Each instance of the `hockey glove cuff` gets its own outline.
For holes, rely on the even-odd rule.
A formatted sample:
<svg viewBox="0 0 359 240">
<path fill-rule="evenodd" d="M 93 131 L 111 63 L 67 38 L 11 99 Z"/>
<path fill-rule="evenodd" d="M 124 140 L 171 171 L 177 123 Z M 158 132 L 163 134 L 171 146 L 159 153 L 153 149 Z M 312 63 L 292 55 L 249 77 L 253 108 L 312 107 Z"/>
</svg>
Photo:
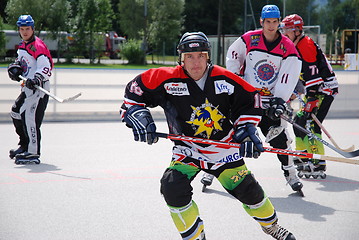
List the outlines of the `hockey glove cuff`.
<svg viewBox="0 0 359 240">
<path fill-rule="evenodd" d="M 11 79 L 15 81 L 20 82 L 21 80 L 22 79 L 18 76 L 22 75 L 23 71 L 22 66 L 21 68 L 20 62 L 13 62 L 15 63 L 11 63 L 8 67 L 8 74 L 10 78 Z"/>
<path fill-rule="evenodd" d="M 124 117 L 124 121 L 128 127 L 132 128 L 134 136 L 134 141 L 146 142 L 151 145 L 152 144 L 157 142 L 158 141 L 158 137 L 156 135 L 156 126 L 151 115 L 150 111 L 146 108 L 142 106 L 136 105 L 134 105 L 127 110 Z"/>
<path fill-rule="evenodd" d="M 247 124 L 240 126 L 236 131 L 233 136 L 233 140 L 238 143 L 241 143 L 241 148 L 240 146 L 239 152 L 241 157 L 253 158 L 257 158 L 260 156 L 261 152 L 264 152 L 264 150 L 262 142 L 260 138 L 256 127 L 252 124 L 251 123 L 247 123 Z"/>
</svg>

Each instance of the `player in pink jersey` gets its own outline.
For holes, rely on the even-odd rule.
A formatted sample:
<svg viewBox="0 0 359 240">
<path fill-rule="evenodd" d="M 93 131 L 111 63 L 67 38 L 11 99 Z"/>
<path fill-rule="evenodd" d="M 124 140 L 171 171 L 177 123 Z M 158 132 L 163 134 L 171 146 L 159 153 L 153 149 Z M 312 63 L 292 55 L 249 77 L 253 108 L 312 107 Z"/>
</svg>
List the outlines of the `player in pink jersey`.
<svg viewBox="0 0 359 240">
<path fill-rule="evenodd" d="M 281 114 L 286 112 L 286 102 L 288 102 L 297 84 L 299 78 L 301 67 L 301 61 L 294 45 L 290 40 L 279 32 L 280 16 L 279 8 L 275 5 L 267 5 L 262 8 L 260 22 L 263 29 L 246 32 L 228 48 L 226 65 L 227 69 L 241 76 L 261 93 L 262 99 L 263 107 L 267 108 L 265 117 L 263 116 L 259 126 L 268 143 L 275 148 L 290 149 L 292 141 L 286 129 L 286 123 L 280 117 Z M 286 179 L 293 190 L 301 193 L 302 184 L 297 176 L 297 172 L 291 156 L 277 155 Z"/>
<path fill-rule="evenodd" d="M 39 164 L 41 132 L 40 129 L 48 102 L 49 96 L 36 88 L 36 86 L 40 86 L 46 90 L 50 90 L 50 85 L 49 80 L 53 66 L 52 58 L 48 49 L 44 42 L 34 35 L 34 19 L 29 15 L 22 15 L 18 18 L 17 25 L 22 41 L 19 45 L 17 53 L 18 55 L 14 63 L 10 64 L 8 68 L 8 73 L 10 78 L 15 81 L 21 81 L 20 75 L 27 78 L 26 82 L 21 85 L 21 92 L 11 110 L 11 115 L 16 132 L 19 137 L 18 149 L 11 149 L 9 155 L 11 159 L 15 158 L 15 164 L 33 163 L 32 162 Z"/>
</svg>

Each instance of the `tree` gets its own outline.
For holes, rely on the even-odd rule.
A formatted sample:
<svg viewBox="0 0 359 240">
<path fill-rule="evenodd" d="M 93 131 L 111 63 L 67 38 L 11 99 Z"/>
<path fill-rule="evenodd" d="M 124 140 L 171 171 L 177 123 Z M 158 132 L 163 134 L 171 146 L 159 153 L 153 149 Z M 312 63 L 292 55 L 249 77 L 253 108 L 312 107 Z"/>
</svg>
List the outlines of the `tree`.
<svg viewBox="0 0 359 240">
<path fill-rule="evenodd" d="M 9 0 L 5 9 L 6 13 L 8 16 L 7 21 L 8 19 L 9 24 L 14 24 L 14 27 L 16 27 L 16 22 L 18 18 L 20 15 L 29 14 L 32 16 L 35 22 L 35 30 L 36 28 L 39 32 L 44 29 L 42 28 L 47 25 L 47 20 L 49 16 L 47 11 L 40 11 L 40 9 L 50 9 L 51 3 L 54 1 L 40 0 Z"/>
<path fill-rule="evenodd" d="M 123 31 L 128 37 L 129 38 L 139 39 L 143 38 L 144 26 L 145 26 L 144 9 L 144 0 L 121 0 L 118 5 L 119 13 L 119 22 L 120 26 Z"/>
<path fill-rule="evenodd" d="M 52 32 L 56 37 L 59 30 L 66 30 L 67 26 L 67 22 L 69 10 L 69 5 L 67 0 L 9 0 L 5 10 L 8 16 L 8 22 L 14 25 L 14 28 L 16 28 L 16 22 L 19 16 L 22 15 L 27 14 L 31 15 L 35 22 L 35 30 L 38 36 L 41 32 L 46 30 Z M 40 11 L 40 9 L 49 9 L 46 11 Z"/>
<path fill-rule="evenodd" d="M 96 32 L 102 32 L 104 33 L 111 30 L 111 25 L 112 19 L 114 15 L 111 7 L 110 0 L 79 0 L 78 4 L 78 12 L 76 16 L 74 28 L 77 50 L 83 52 L 83 49 L 85 49 L 85 56 L 87 53 L 90 58 L 90 62 L 93 63 L 95 56 L 95 51 L 100 51 L 99 49 L 95 49 L 95 36 L 94 36 Z"/>
<path fill-rule="evenodd" d="M 153 0 L 150 7 L 152 14 L 151 19 L 149 25 L 149 34 L 148 41 L 154 48 L 159 49 L 162 44 L 165 43 L 173 48 L 173 43 L 178 41 L 179 36 L 181 32 L 183 23 L 182 14 L 184 7 L 184 0 Z"/>
<path fill-rule="evenodd" d="M 1 30 L 3 30 L 3 20 L 1 16 L 0 19 L 0 56 L 4 56 L 5 54 L 5 46 L 6 42 L 5 35 Z"/>
</svg>

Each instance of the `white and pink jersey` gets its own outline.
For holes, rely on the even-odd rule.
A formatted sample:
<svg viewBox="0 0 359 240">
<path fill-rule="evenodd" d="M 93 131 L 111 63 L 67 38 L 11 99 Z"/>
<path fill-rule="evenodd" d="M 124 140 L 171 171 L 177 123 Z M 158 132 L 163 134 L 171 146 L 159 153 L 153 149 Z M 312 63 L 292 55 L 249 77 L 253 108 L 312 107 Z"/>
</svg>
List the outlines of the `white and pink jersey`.
<svg viewBox="0 0 359 240">
<path fill-rule="evenodd" d="M 267 102 L 272 97 L 279 97 L 286 101 L 288 101 L 298 81 L 302 64 L 294 44 L 286 37 L 282 34 L 272 45 L 270 50 L 268 48 L 261 30 L 257 30 L 253 31 L 249 31 L 236 40 L 228 49 L 227 56 L 226 67 L 231 71 L 242 76 L 248 82 L 256 88 L 261 93 L 263 102 Z"/>
<path fill-rule="evenodd" d="M 39 38 L 35 37 L 32 41 L 25 43 L 23 40 L 20 44 L 17 52 L 18 56 L 16 61 L 19 61 L 23 70 L 23 76 L 27 78 L 34 78 L 34 74 L 39 74 L 42 76 L 43 86 L 45 89 L 49 90 L 49 79 L 52 73 L 51 73 L 53 66 L 53 61 L 50 52 L 44 42 Z"/>
</svg>

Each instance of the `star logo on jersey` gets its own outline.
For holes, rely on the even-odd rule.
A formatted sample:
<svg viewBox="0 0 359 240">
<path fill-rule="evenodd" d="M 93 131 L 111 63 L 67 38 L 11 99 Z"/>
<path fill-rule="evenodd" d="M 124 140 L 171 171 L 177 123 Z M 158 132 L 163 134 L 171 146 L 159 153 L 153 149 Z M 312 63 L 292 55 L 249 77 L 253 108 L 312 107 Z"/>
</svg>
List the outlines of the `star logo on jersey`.
<svg viewBox="0 0 359 240">
<path fill-rule="evenodd" d="M 193 112 L 191 115 L 191 119 L 185 123 L 191 124 L 192 127 L 195 132 L 194 136 L 198 136 L 209 139 L 212 135 L 213 134 L 219 131 L 223 130 L 221 126 L 223 121 L 224 118 L 225 120 L 225 116 L 218 110 L 218 106 L 216 107 L 215 107 L 206 99 L 204 104 L 198 107 L 191 106 L 192 110 L 193 108 Z"/>
</svg>

